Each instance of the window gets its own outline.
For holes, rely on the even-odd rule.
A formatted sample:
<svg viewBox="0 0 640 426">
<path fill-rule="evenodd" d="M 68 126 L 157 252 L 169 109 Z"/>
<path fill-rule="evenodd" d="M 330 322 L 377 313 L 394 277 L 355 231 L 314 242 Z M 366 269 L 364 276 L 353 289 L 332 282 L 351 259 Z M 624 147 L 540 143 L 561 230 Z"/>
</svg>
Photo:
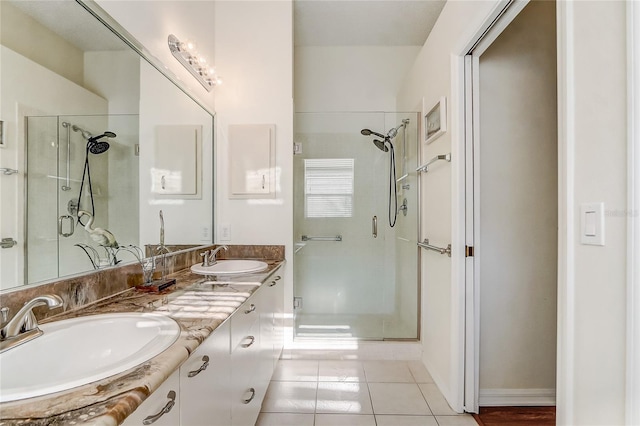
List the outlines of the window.
<svg viewBox="0 0 640 426">
<path fill-rule="evenodd" d="M 304 159 L 305 173 L 305 217 L 310 218 L 351 217 L 353 212 L 354 159 Z"/>
</svg>

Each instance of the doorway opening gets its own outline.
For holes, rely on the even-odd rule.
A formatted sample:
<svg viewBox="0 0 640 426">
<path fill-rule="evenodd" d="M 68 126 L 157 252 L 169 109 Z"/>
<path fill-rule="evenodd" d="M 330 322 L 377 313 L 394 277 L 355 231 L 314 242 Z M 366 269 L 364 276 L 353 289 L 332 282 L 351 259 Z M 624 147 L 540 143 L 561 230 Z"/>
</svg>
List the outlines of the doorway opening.
<svg viewBox="0 0 640 426">
<path fill-rule="evenodd" d="M 466 335 L 465 410 L 477 413 L 480 407 L 513 406 L 555 406 L 557 302 L 558 196 L 558 168 L 556 40 L 556 2 L 533 1 L 511 4 L 465 57 L 466 135 L 466 186 L 467 246 L 474 246 L 473 257 L 466 264 L 467 305 Z"/>
</svg>

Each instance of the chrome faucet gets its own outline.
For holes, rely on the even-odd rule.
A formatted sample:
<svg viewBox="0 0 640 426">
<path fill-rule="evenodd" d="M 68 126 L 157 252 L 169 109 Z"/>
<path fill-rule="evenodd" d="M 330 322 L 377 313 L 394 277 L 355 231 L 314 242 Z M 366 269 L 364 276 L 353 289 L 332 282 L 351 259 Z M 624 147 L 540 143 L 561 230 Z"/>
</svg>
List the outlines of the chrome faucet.
<svg viewBox="0 0 640 426">
<path fill-rule="evenodd" d="M 62 306 L 63 302 L 59 296 L 55 295 L 41 295 L 25 303 L 23 307 L 0 329 L 0 353 L 39 336 L 43 333 L 38 327 L 37 321 L 32 311 L 35 307 L 45 305 L 50 309 L 56 308 Z"/>
<path fill-rule="evenodd" d="M 223 245 L 216 248 L 210 252 L 208 264 L 210 266 L 217 264 L 216 255 L 220 250 L 224 249 L 226 251 L 230 250 L 229 249 L 227 245 Z"/>
</svg>

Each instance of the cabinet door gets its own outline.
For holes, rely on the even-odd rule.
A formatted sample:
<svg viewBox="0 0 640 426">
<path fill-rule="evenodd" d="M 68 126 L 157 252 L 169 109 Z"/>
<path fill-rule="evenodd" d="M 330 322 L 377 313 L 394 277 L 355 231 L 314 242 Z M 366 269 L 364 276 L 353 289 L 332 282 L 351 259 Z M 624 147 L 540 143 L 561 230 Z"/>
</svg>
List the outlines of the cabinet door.
<svg viewBox="0 0 640 426">
<path fill-rule="evenodd" d="M 282 352 L 284 345 L 284 328 L 285 324 L 284 301 L 284 284 L 281 275 L 274 276 L 272 289 L 275 294 L 274 297 L 274 323 L 273 346 L 273 356 L 272 354 L 274 369 L 275 369 Z"/>
<path fill-rule="evenodd" d="M 179 380 L 179 375 L 177 370 L 128 417 L 124 420 L 123 425 L 130 426 L 136 426 L 146 424 L 152 424 L 155 426 L 174 426 L 179 425 L 180 419 Z M 147 423 L 143 423 L 146 419 Z"/>
<path fill-rule="evenodd" d="M 229 393 L 230 379 L 230 331 L 229 322 L 226 322 L 219 327 L 206 339 L 180 368 L 180 387 L 181 393 L 180 426 L 227 426 L 231 424 L 230 399 Z"/>
<path fill-rule="evenodd" d="M 275 173 L 274 169 L 275 157 L 275 125 L 229 125 L 229 170 L 230 198 L 260 198 L 275 195 Z"/>
<path fill-rule="evenodd" d="M 260 324 L 257 319 L 252 325 L 245 336 L 234 349 L 231 356 L 232 368 L 231 395 L 232 425 L 242 426 L 253 425 L 257 419 L 260 409 L 264 393 L 256 380 L 257 372 L 259 370 L 260 350 Z"/>
</svg>

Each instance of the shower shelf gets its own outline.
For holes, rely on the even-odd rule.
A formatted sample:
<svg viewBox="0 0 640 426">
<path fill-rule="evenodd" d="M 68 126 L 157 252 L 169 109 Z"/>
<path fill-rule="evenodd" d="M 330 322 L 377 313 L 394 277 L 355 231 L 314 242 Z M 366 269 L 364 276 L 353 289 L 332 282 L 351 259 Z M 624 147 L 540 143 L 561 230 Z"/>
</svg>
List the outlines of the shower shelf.
<svg viewBox="0 0 640 426">
<path fill-rule="evenodd" d="M 424 241 L 422 242 L 418 242 L 417 245 L 422 248 L 430 250 L 435 251 L 441 254 L 447 254 L 448 257 L 451 257 L 451 244 L 448 244 L 446 248 L 443 248 L 435 246 L 430 244 L 428 239 L 424 239 Z"/>
<path fill-rule="evenodd" d="M 438 155 L 429 160 L 428 162 L 421 166 L 416 169 L 417 172 L 425 172 L 425 173 L 429 171 L 429 166 L 434 163 L 440 160 L 444 160 L 448 162 L 451 162 L 451 153 L 446 154 Z"/>
</svg>

